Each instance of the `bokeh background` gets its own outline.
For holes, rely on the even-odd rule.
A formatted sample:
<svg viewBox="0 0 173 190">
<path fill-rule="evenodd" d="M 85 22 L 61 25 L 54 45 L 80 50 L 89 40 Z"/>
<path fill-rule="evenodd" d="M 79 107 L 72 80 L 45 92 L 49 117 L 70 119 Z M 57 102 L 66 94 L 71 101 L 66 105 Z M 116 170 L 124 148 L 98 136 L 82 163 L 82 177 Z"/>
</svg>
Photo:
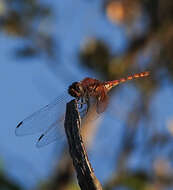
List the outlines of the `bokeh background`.
<svg viewBox="0 0 173 190">
<path fill-rule="evenodd" d="M 26 117 L 62 94 L 72 82 L 80 80 L 87 76 L 96 78 L 100 80 L 108 80 L 115 79 L 146 70 L 150 71 L 151 76 L 122 84 L 114 89 L 110 95 L 110 105 L 106 113 L 95 123 L 86 127 L 85 135 L 89 137 L 87 140 L 89 144 L 88 148 L 90 160 L 96 175 L 106 190 L 152 190 L 173 189 L 173 81 L 173 1 L 169 0 L 78 0 L 51 1 L 44 0 L 0 0 L 0 122 L 0 189 L 7 189 L 12 190 L 16 189 L 59 190 L 79 190 L 65 141 L 60 139 L 56 142 L 39 149 L 34 146 L 40 134 L 17 138 L 14 132 L 17 124 Z"/>
</svg>

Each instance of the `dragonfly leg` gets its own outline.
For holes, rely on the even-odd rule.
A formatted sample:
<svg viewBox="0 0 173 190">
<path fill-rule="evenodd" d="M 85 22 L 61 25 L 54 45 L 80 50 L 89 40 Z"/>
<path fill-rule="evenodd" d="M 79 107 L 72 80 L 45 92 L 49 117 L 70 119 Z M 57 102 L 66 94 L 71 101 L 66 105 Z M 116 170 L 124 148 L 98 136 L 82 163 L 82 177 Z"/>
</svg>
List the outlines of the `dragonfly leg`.
<svg viewBox="0 0 173 190">
<path fill-rule="evenodd" d="M 86 113 L 89 111 L 89 107 L 90 103 L 89 100 L 89 96 L 84 96 L 86 97 L 82 97 L 76 101 L 78 101 L 78 109 L 82 109 L 84 106 L 84 105 L 88 106 L 86 108 L 85 114 Z"/>
<path fill-rule="evenodd" d="M 88 113 L 90 105 L 89 96 L 86 96 L 85 100 L 85 104 L 87 104 L 87 108 L 86 112 Z"/>
<path fill-rule="evenodd" d="M 79 109 L 82 109 L 83 105 L 84 104 L 85 104 L 83 97 L 81 97 L 81 98 L 76 101 L 78 101 Z M 80 100 L 80 101 L 79 102 L 79 100 Z"/>
<path fill-rule="evenodd" d="M 84 103 L 83 98 L 84 97 L 81 97 L 80 108 L 81 110 L 83 106 L 83 101 Z"/>
</svg>

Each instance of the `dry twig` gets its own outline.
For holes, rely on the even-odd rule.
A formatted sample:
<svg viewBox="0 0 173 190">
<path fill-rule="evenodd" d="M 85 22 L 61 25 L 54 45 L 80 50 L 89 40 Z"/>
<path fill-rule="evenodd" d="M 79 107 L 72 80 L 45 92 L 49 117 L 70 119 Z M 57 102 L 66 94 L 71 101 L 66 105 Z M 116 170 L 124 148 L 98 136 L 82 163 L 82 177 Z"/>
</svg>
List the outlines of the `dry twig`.
<svg viewBox="0 0 173 190">
<path fill-rule="evenodd" d="M 69 147 L 70 154 L 72 158 L 73 162 L 77 175 L 79 185 L 81 189 L 82 190 L 102 190 L 102 187 L 100 183 L 94 174 L 94 172 L 88 159 L 87 153 L 83 142 L 80 133 L 81 122 L 79 114 L 77 107 L 77 104 L 75 100 L 73 100 L 68 103 L 67 102 L 65 121 L 65 131 L 67 136 Z"/>
</svg>

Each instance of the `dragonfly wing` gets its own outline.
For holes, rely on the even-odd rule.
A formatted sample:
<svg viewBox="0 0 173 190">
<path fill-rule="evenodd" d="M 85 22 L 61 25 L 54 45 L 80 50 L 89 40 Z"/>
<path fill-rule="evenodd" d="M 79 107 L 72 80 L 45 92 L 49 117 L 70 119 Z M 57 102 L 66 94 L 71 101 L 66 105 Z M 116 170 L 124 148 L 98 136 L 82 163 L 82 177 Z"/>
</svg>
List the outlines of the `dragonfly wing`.
<svg viewBox="0 0 173 190">
<path fill-rule="evenodd" d="M 36 145 L 37 148 L 40 148 L 53 142 L 60 139 L 63 139 L 64 135 L 63 124 L 63 122 L 59 123 L 60 122 L 56 122 L 50 126 L 47 131 L 42 134 L 38 140 L 37 144 Z"/>
<path fill-rule="evenodd" d="M 65 115 L 62 115 L 60 119 L 59 117 L 59 121 L 57 121 L 50 126 L 49 127 L 40 137 L 38 140 L 37 144 L 36 142 L 36 147 L 39 148 L 40 148 L 49 144 L 57 140 L 62 139 L 63 139 L 64 136 L 65 138 L 64 131 L 64 123 Z M 86 107 L 84 108 L 79 110 L 79 113 L 83 115 L 82 116 L 83 118 L 86 113 Z"/>
<path fill-rule="evenodd" d="M 49 127 L 56 122 L 57 122 L 62 119 L 60 118 L 59 118 L 65 111 L 66 106 L 65 105 L 70 99 L 70 97 L 67 92 L 64 92 L 61 96 L 57 98 L 49 104 L 37 111 L 25 119 L 17 125 L 15 132 L 17 136 L 20 136 L 32 134 L 43 131 L 46 131 L 48 128 Z"/>
<path fill-rule="evenodd" d="M 82 120 L 82 122 L 93 122 L 93 121 L 98 119 L 99 118 L 101 114 L 97 112 L 97 100 L 94 98 L 90 97 L 88 106 L 87 104 L 84 104 L 84 108 L 80 109 L 78 109 L 80 114 L 80 116 Z"/>
<path fill-rule="evenodd" d="M 106 110 L 108 103 L 109 100 L 107 95 L 104 95 L 101 99 L 97 100 L 97 113 L 100 114 L 104 112 Z"/>
<path fill-rule="evenodd" d="M 64 139 L 62 138 L 65 137 L 64 130 L 64 123 L 65 115 L 64 115 L 58 120 L 60 121 L 57 121 L 50 126 L 49 127 L 40 137 L 36 145 L 39 149 L 40 148 L 53 142 L 60 139 Z M 82 125 L 88 123 L 95 121 L 101 114 L 98 114 L 96 111 L 96 104 L 91 104 L 91 105 L 88 110 L 87 105 L 83 105 L 83 106 L 81 109 L 79 105 L 79 111 L 82 121 Z"/>
</svg>

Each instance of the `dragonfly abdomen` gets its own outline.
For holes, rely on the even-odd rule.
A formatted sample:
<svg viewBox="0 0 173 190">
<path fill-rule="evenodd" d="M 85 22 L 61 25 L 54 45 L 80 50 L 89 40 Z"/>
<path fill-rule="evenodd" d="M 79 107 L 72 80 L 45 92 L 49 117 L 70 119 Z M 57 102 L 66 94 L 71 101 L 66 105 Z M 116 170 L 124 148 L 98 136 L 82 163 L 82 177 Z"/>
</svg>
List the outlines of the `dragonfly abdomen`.
<svg viewBox="0 0 173 190">
<path fill-rule="evenodd" d="M 147 70 L 146 72 L 136 73 L 136 74 L 125 77 L 118 80 L 108 81 L 109 82 L 104 82 L 104 85 L 108 91 L 115 86 L 120 85 L 118 84 L 123 83 L 129 80 L 136 79 L 136 78 L 140 78 L 149 76 L 149 72 Z"/>
</svg>

